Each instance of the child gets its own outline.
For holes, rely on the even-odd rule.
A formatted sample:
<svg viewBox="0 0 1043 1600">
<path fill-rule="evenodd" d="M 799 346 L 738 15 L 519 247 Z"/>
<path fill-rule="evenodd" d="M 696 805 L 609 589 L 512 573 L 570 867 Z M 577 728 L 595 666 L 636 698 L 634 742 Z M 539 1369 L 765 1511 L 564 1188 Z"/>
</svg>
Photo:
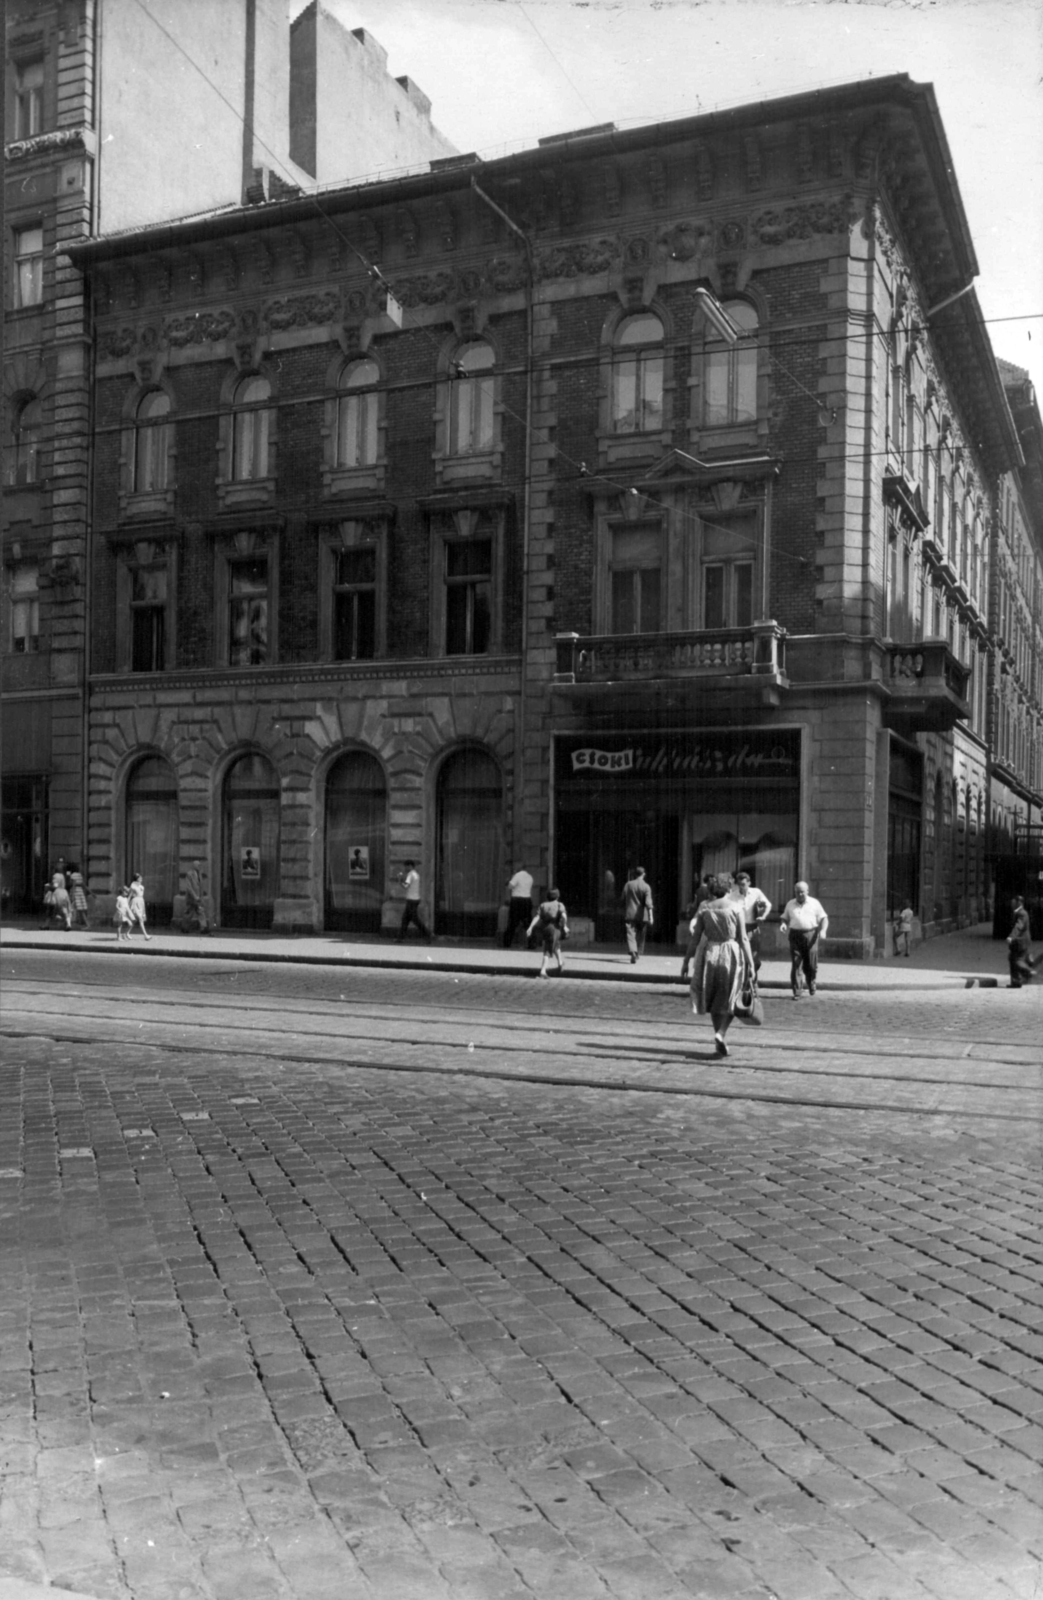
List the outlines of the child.
<svg viewBox="0 0 1043 1600">
<path fill-rule="evenodd" d="M 552 953 L 556 958 L 556 970 L 560 973 L 563 969 L 563 961 L 560 951 L 560 939 L 568 936 L 567 912 L 556 888 L 551 888 L 548 893 L 548 899 L 541 903 L 527 931 L 528 939 L 538 932 L 542 951 L 542 960 L 539 977 L 546 979 L 548 961 Z"/>
<path fill-rule="evenodd" d="M 130 905 L 129 890 L 128 886 L 122 886 L 117 895 L 114 919 L 117 931 L 117 942 L 129 942 L 132 923 Z"/>
<path fill-rule="evenodd" d="M 85 929 L 89 927 L 88 905 L 83 876 L 76 865 L 71 865 L 68 872 L 68 880 L 72 909 L 72 921 L 78 925 L 82 925 Z"/>
<path fill-rule="evenodd" d="M 908 958 L 910 954 L 910 943 L 914 914 L 910 905 L 906 901 L 895 922 L 894 929 L 894 952 L 896 957 L 903 954 Z"/>
</svg>

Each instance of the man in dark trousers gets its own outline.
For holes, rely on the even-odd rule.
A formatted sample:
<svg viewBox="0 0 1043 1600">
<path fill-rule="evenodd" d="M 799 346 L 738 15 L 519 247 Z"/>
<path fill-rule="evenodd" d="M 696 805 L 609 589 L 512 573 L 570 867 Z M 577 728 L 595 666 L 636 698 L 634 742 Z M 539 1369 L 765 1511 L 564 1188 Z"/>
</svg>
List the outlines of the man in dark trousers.
<svg viewBox="0 0 1043 1600">
<path fill-rule="evenodd" d="M 653 902 L 651 889 L 645 878 L 645 868 L 639 865 L 633 871 L 624 888 L 623 896 L 627 946 L 631 964 L 636 963 L 644 950 L 646 934 L 653 921 Z"/>
<path fill-rule="evenodd" d="M 509 949 L 513 942 L 517 928 L 528 928 L 533 912 L 532 901 L 533 877 L 520 863 L 507 886 L 508 910 L 508 919 L 502 942 L 504 949 Z"/>
</svg>

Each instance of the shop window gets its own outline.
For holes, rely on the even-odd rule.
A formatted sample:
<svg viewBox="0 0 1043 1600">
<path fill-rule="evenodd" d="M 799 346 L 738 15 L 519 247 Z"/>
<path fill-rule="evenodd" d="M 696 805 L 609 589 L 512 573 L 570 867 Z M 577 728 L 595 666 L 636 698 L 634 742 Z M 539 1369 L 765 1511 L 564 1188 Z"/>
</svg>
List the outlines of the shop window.
<svg viewBox="0 0 1043 1600">
<path fill-rule="evenodd" d="M 255 482 L 267 477 L 269 465 L 269 445 L 270 413 L 267 404 L 271 397 L 271 388 L 267 379 L 258 374 L 243 379 L 236 388 L 233 401 L 232 444 L 232 476 L 236 482 Z"/>
<path fill-rule="evenodd" d="M 704 347 L 703 362 L 704 389 L 703 422 L 708 427 L 751 423 L 757 419 L 757 400 L 758 348 L 756 338 L 759 323 L 756 309 L 746 301 L 731 301 L 724 304 L 723 310 L 740 332 L 739 340 L 731 345 L 708 334 Z"/>
<path fill-rule="evenodd" d="M 132 771 L 126 786 L 123 881 L 128 883 L 133 873 L 140 872 L 145 882 L 147 910 L 150 920 L 161 925 L 171 922 L 174 896 L 178 889 L 179 832 L 178 793 L 175 775 L 167 760 L 151 755 L 139 762 Z"/>
<path fill-rule="evenodd" d="M 15 69 L 13 138 L 20 141 L 34 137 L 43 130 L 44 63 L 42 59 L 35 59 L 18 64 Z"/>
<path fill-rule="evenodd" d="M 220 919 L 225 926 L 236 927 L 271 928 L 278 890 L 280 865 L 280 793 L 278 776 L 267 758 L 256 752 L 241 756 L 228 771 L 223 786 L 222 821 L 222 848 L 223 860 Z"/>
<path fill-rule="evenodd" d="M 37 398 L 28 398 L 18 406 L 14 415 L 8 457 L 7 480 L 10 485 L 21 486 L 35 484 L 40 480 L 43 437 L 43 405 Z"/>
<path fill-rule="evenodd" d="M 40 645 L 39 618 L 39 570 L 37 562 L 21 561 L 9 568 L 10 646 L 11 653 L 23 655 L 37 653 Z"/>
<path fill-rule="evenodd" d="M 488 454 L 494 448 L 494 353 L 490 345 L 482 340 L 464 345 L 455 355 L 452 365 L 453 374 L 449 387 L 449 453 L 453 456 Z"/>
<path fill-rule="evenodd" d="M 161 390 L 152 390 L 141 399 L 135 415 L 133 473 L 133 492 L 139 495 L 164 491 L 167 486 L 170 433 L 168 421 L 171 406 L 169 396 Z"/>
<path fill-rule="evenodd" d="M 39 305 L 43 298 L 43 224 L 36 225 L 15 230 L 13 238 L 14 243 L 13 260 L 13 304 L 16 309 Z"/>
<path fill-rule="evenodd" d="M 356 468 L 372 465 L 378 457 L 378 395 L 375 388 L 380 375 L 376 362 L 367 359 L 354 362 L 344 368 L 338 387 L 336 465 L 343 468 Z"/>
<path fill-rule="evenodd" d="M 663 628 L 662 583 L 662 533 L 659 527 L 643 528 L 614 528 L 611 533 L 612 545 L 610 560 L 610 631 L 614 634 L 657 633 Z"/>
<path fill-rule="evenodd" d="M 664 386 L 663 325 L 657 317 L 648 312 L 624 318 L 617 330 L 614 341 L 615 352 L 612 367 L 612 393 L 611 414 L 613 431 L 617 433 L 640 433 L 660 431 L 664 424 Z"/>
<path fill-rule="evenodd" d="M 362 932 L 380 931 L 386 884 L 386 849 L 387 793 L 383 769 L 375 757 L 363 752 L 348 752 L 331 767 L 326 783 L 325 806 L 325 927 Z"/>
<path fill-rule="evenodd" d="M 269 568 L 268 553 L 232 557 L 228 562 L 228 666 L 263 665 L 269 660 Z"/>
<path fill-rule="evenodd" d="M 161 672 L 166 666 L 167 569 L 163 566 L 133 568 L 131 574 L 131 671 L 136 672 Z"/>
<path fill-rule="evenodd" d="M 439 773 L 437 817 L 438 845 L 436 892 L 436 931 L 466 937 L 493 937 L 496 931 L 497 911 L 503 895 L 504 872 L 502 780 L 497 762 L 484 750 L 469 748 L 450 754 Z"/>
</svg>

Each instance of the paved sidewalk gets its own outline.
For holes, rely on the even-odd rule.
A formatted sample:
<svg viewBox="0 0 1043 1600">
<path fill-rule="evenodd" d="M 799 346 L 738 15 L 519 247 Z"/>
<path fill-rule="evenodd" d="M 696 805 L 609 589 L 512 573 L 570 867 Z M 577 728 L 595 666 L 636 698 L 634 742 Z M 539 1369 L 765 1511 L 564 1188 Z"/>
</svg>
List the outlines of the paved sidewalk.
<svg viewBox="0 0 1043 1600">
<path fill-rule="evenodd" d="M 119 945 L 110 929 L 52 933 L 36 926 L 7 924 L 0 928 L 0 948 L 47 948 L 109 952 L 125 959 L 130 955 L 353 966 L 518 976 L 538 973 L 539 955 L 519 948 L 506 951 L 492 941 L 467 945 L 437 941 L 431 947 L 419 941 L 399 945 L 391 939 L 359 938 L 330 933 L 295 937 L 227 930 L 205 937 L 160 929 L 147 944 L 137 936 L 129 945 Z M 867 963 L 829 960 L 828 940 L 821 963 L 819 987 L 824 991 L 912 989 L 965 986 L 971 983 L 1006 984 L 1006 945 L 992 937 L 991 924 L 980 924 L 921 944 L 909 958 L 889 958 Z M 571 978 L 643 983 L 680 983 L 680 952 L 649 953 L 634 967 L 623 950 L 601 947 L 582 949 L 566 946 L 566 971 Z M 765 960 L 759 978 L 763 989 L 789 989 L 788 961 Z"/>
</svg>

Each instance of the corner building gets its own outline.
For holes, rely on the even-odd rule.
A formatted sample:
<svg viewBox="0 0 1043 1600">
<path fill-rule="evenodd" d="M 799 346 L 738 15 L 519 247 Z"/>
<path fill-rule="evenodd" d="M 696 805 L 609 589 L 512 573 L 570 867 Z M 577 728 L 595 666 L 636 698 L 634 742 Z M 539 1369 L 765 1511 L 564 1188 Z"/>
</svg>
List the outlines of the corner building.
<svg viewBox="0 0 1043 1600">
<path fill-rule="evenodd" d="M 932 90 L 900 76 L 630 131 L 587 129 L 496 162 L 447 157 L 416 176 L 268 203 L 78 245 L 70 253 L 90 284 L 96 327 L 90 698 L 90 871 L 99 894 L 140 866 L 157 907 L 173 907 L 188 862 L 205 862 L 219 923 L 371 931 L 398 920 L 394 883 L 406 858 L 422 862 L 426 912 L 443 935 L 488 936 L 514 862 L 560 884 L 572 918 L 603 940 L 621 935 L 620 892 L 629 867 L 645 864 L 657 895 L 657 937 L 671 945 L 694 878 L 743 863 L 778 907 L 803 875 L 830 910 L 832 952 L 862 958 L 884 950 L 890 913 L 909 895 L 926 934 L 984 916 L 989 896 L 990 555 L 1000 479 L 1025 463 L 972 286 L 977 267 Z"/>
</svg>

